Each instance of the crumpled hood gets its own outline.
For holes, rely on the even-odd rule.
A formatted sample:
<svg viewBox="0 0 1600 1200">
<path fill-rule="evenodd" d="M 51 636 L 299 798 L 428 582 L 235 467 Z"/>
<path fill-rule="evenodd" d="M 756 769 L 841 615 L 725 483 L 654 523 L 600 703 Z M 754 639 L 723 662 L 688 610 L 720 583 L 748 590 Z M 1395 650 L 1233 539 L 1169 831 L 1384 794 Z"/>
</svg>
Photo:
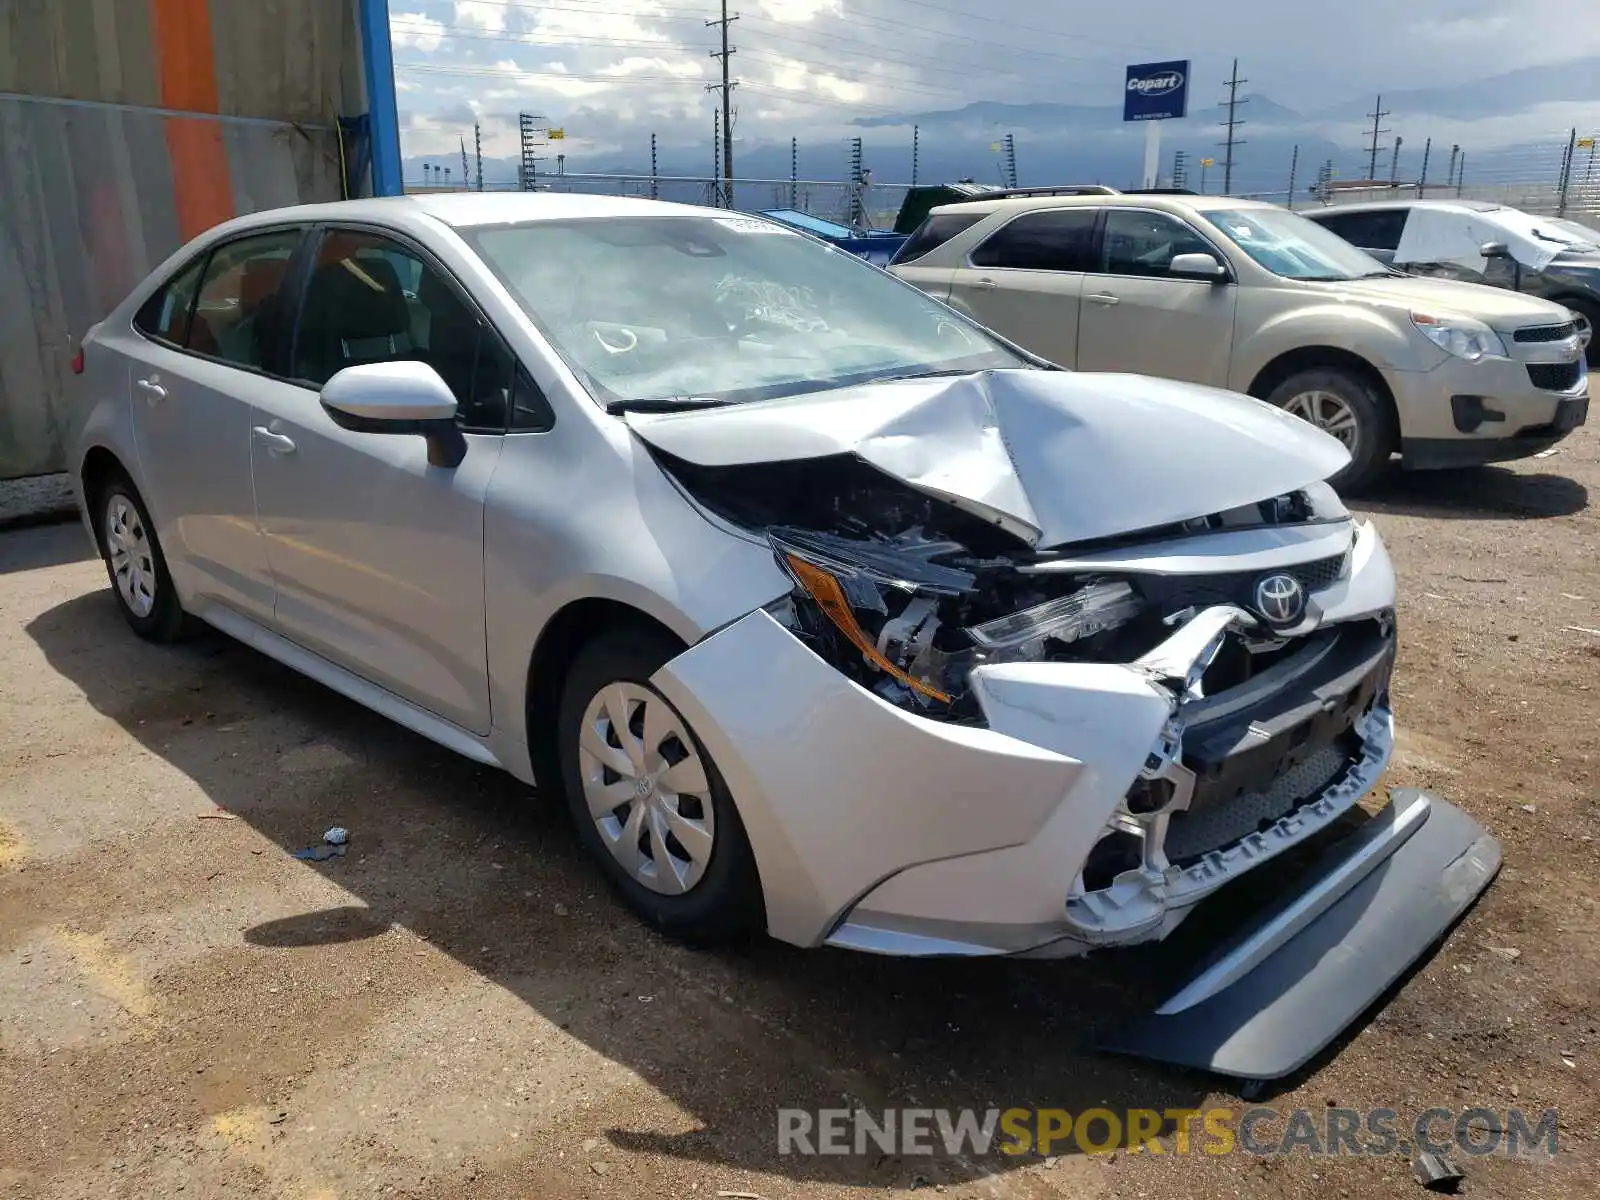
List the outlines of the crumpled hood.
<svg viewBox="0 0 1600 1200">
<path fill-rule="evenodd" d="M 1260 401 L 1221 390 L 1140 376 L 1006 369 L 954 377 L 876 383 L 771 401 L 662 414 L 629 413 L 625 419 L 638 436 L 663 452 L 700 466 L 716 467 L 853 454 L 892 477 L 1003 527 L 1031 544 L 1049 547 L 1143 530 L 1251 503 L 1326 479 L 1349 461 L 1339 441 Z"/>
</svg>

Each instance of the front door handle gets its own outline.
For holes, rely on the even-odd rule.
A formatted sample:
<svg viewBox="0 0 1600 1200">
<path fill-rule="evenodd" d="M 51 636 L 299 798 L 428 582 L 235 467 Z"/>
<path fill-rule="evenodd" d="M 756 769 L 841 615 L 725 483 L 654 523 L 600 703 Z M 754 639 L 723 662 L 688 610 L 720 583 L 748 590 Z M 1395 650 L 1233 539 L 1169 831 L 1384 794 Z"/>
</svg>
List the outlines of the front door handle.
<svg viewBox="0 0 1600 1200">
<path fill-rule="evenodd" d="M 1092 293 L 1086 294 L 1084 298 L 1089 302 L 1105 306 L 1113 306 L 1120 303 L 1120 298 L 1114 294 L 1103 293 Z"/>
<path fill-rule="evenodd" d="M 158 381 L 157 375 L 144 379 L 139 379 L 136 385 L 145 395 L 150 405 L 153 406 L 166 398 L 168 392 Z"/>
<path fill-rule="evenodd" d="M 275 432 L 263 426 L 257 426 L 252 429 L 253 436 L 266 445 L 270 452 L 281 454 L 293 453 L 296 448 L 294 441 L 286 435 Z"/>
<path fill-rule="evenodd" d="M 980 278 L 971 285 L 976 290 L 993 290 L 998 286 L 994 280 L 987 278 Z"/>
</svg>

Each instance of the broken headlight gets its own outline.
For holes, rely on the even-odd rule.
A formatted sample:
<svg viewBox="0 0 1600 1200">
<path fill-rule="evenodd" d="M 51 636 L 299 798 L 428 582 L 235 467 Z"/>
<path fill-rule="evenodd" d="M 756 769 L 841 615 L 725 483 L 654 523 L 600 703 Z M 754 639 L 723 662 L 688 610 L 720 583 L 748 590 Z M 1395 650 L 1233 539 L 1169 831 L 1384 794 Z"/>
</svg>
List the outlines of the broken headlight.
<svg viewBox="0 0 1600 1200">
<path fill-rule="evenodd" d="M 1008 601 L 1031 598 L 1022 589 L 1030 584 L 1009 565 L 972 561 L 960 544 L 923 537 L 917 529 L 893 539 L 862 540 L 813 531 L 783 528 L 767 532 L 775 554 L 796 587 L 784 604 L 792 628 L 825 658 L 861 684 L 893 703 L 933 716 L 970 716 L 971 705 L 964 706 L 970 672 L 983 665 L 1048 660 L 1066 647 L 1129 623 L 1140 611 L 1139 599 L 1125 582 L 1089 581 L 1065 594 L 1034 600 L 1005 612 Z"/>
</svg>

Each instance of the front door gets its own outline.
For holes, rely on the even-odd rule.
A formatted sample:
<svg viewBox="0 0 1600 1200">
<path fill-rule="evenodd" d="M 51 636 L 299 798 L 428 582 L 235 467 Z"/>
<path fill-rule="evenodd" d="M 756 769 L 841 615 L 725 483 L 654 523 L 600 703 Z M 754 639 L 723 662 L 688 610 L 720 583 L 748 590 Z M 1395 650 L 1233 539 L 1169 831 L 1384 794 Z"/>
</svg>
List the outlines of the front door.
<svg viewBox="0 0 1600 1200">
<path fill-rule="evenodd" d="M 1232 342 L 1237 288 L 1233 284 L 1171 277 L 1169 264 L 1179 254 L 1200 253 L 1225 261 L 1215 246 L 1182 220 L 1168 213 L 1131 209 L 1109 209 L 1106 216 L 1098 269 L 1084 278 L 1079 334 L 1078 369 L 1086 371 L 1134 372 L 1220 387 L 1227 385 Z"/>
<path fill-rule="evenodd" d="M 188 266 L 144 304 L 133 322 L 138 332 L 117 335 L 127 356 L 140 485 L 176 584 L 190 610 L 200 612 L 216 601 L 264 623 L 271 619 L 273 586 L 265 547 L 258 530 L 251 476 L 250 417 L 252 391 L 270 382 L 263 373 L 287 347 L 277 288 L 305 231 L 295 228 L 254 233 L 220 245 Z"/>
<path fill-rule="evenodd" d="M 949 303 L 1013 342 L 1063 367 L 1074 367 L 1079 351 L 1079 299 L 1085 270 L 1092 267 L 1093 233 L 1099 210 L 1086 207 L 1059 207 L 1021 214 L 991 234 L 951 276 Z"/>
<path fill-rule="evenodd" d="M 331 230 L 323 234 L 310 267 L 290 375 L 296 383 L 260 400 L 251 421 L 257 505 L 276 586 L 275 622 L 282 635 L 470 732 L 487 734 L 490 724 L 484 618 L 483 505 L 488 485 L 500 458 L 514 364 L 508 351 L 444 272 L 407 243 L 380 232 Z M 318 388 L 344 367 L 399 359 L 427 360 L 456 393 L 469 451 L 456 468 L 430 466 L 425 440 L 415 434 L 354 433 L 335 424 L 321 406 Z"/>
</svg>

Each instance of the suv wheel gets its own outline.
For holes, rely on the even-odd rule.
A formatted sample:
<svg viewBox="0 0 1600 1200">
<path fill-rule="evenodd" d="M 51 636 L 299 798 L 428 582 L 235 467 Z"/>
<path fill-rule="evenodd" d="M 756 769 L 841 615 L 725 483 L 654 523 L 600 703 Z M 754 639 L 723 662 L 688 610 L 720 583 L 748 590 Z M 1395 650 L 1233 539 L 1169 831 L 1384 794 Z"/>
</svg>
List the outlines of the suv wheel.
<svg viewBox="0 0 1600 1200">
<path fill-rule="evenodd" d="M 1385 469 L 1397 441 L 1396 421 L 1387 400 L 1363 377 L 1345 369 L 1330 367 L 1301 370 L 1280 383 L 1267 398 L 1267 402 L 1307 421 L 1339 440 L 1351 454 L 1351 463 L 1329 481 L 1340 490 L 1355 492 L 1370 485 Z"/>
<path fill-rule="evenodd" d="M 651 676 L 681 649 L 668 638 L 642 629 L 623 629 L 602 635 L 580 651 L 567 676 L 559 711 L 557 737 L 563 788 L 581 840 L 633 911 L 664 934 L 695 942 L 722 941 L 765 928 L 765 914 L 754 856 L 731 797 L 712 759 L 681 714 L 648 682 Z"/>
<path fill-rule="evenodd" d="M 1594 339 L 1595 326 L 1600 323 L 1600 306 L 1588 301 L 1568 299 L 1560 302 L 1572 312 L 1577 327 L 1580 342 L 1583 346 L 1587 365 L 1591 368 L 1600 368 L 1600 346 Z"/>
</svg>

